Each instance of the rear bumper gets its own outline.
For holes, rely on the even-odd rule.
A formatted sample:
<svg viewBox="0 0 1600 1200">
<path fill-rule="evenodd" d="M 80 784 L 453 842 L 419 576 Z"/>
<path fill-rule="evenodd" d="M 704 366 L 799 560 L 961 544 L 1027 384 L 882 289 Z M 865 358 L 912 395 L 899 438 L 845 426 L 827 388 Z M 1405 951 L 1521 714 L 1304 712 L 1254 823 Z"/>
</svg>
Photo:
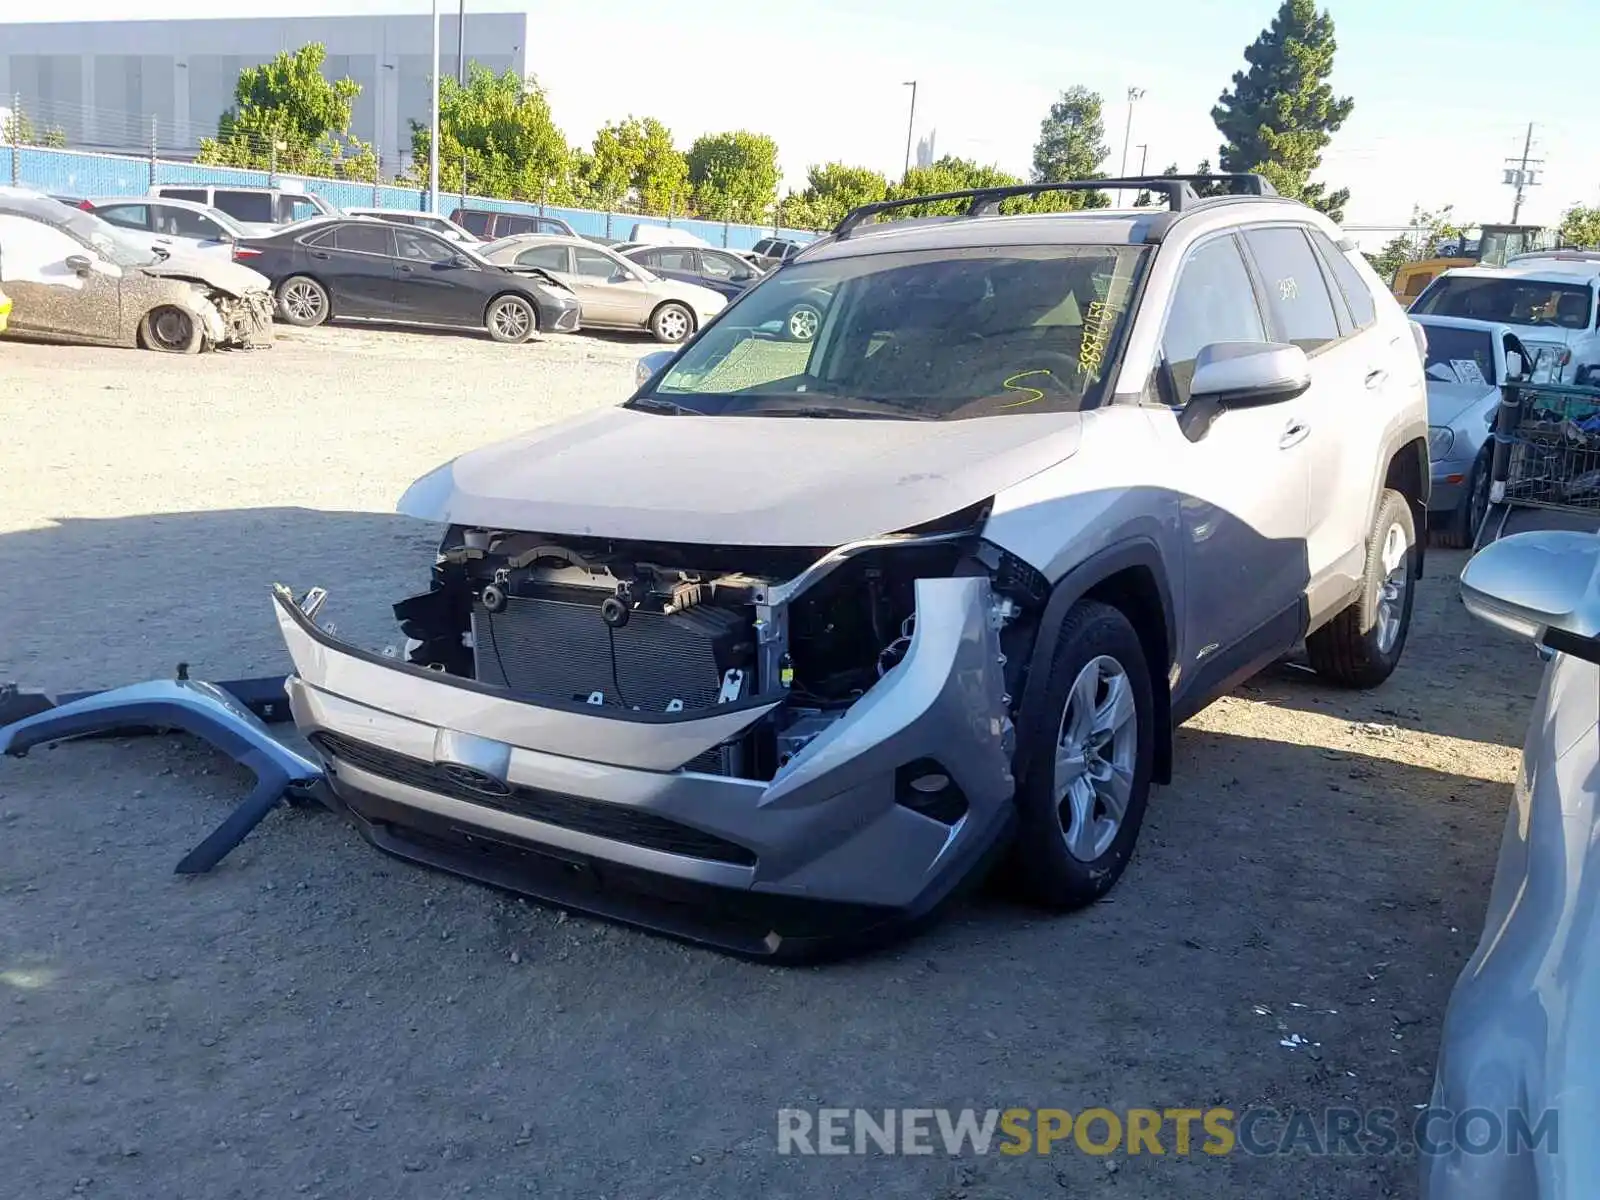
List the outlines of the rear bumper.
<svg viewBox="0 0 1600 1200">
<path fill-rule="evenodd" d="M 390 853 L 550 901 L 749 955 L 794 959 L 846 951 L 929 915 L 1004 844 L 1012 818 L 1009 730 L 986 579 L 924 580 L 917 585 L 918 631 L 903 662 L 769 781 L 696 773 L 683 765 L 768 720 L 787 702 L 781 694 L 685 713 L 646 714 L 525 702 L 500 689 L 415 668 L 334 642 L 281 588 L 275 595 L 278 620 L 296 669 L 287 686 L 295 719 L 326 761 L 332 793 L 370 840 Z M 960 792 L 966 810 L 943 821 L 907 807 L 907 766 L 932 759 Z"/>
</svg>

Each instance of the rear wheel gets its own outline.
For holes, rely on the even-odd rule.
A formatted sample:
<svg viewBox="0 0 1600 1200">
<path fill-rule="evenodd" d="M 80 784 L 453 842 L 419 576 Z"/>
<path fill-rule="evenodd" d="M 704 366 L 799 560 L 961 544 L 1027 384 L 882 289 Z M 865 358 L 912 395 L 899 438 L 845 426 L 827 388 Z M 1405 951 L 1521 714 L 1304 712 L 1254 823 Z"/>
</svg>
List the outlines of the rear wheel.
<svg viewBox="0 0 1600 1200">
<path fill-rule="evenodd" d="M 1410 505 L 1401 492 L 1384 490 L 1368 540 L 1362 592 L 1358 599 L 1305 639 L 1310 665 L 1325 679 L 1340 686 L 1367 689 L 1382 684 L 1397 666 L 1407 638 L 1414 598 L 1417 550 L 1416 533 Z"/>
<path fill-rule="evenodd" d="M 145 349 L 174 354 L 194 354 L 200 350 L 203 340 L 203 331 L 197 316 L 176 306 L 164 306 L 153 310 L 141 320 L 138 331 L 140 345 Z"/>
<path fill-rule="evenodd" d="M 1045 702 L 1033 727 L 1022 731 L 1029 766 L 1017 789 L 1019 831 L 1013 857 L 1024 892 L 1039 904 L 1062 909 L 1082 907 L 1102 897 L 1116 882 L 1129 862 L 1147 804 L 1155 741 L 1154 704 L 1147 664 L 1138 635 L 1122 611 L 1098 601 L 1082 601 L 1067 615 L 1046 682 Z"/>
<path fill-rule="evenodd" d="M 694 316 L 684 305 L 674 302 L 668 302 L 656 310 L 650 321 L 650 329 L 657 342 L 672 344 L 683 342 L 694 330 Z"/>
<path fill-rule="evenodd" d="M 493 301 L 486 312 L 486 328 L 491 338 L 498 342 L 515 344 L 527 341 L 537 329 L 537 317 L 530 303 L 519 296 L 502 296 Z"/>
<path fill-rule="evenodd" d="M 306 276 L 293 276 L 283 282 L 278 289 L 279 312 L 288 323 L 301 327 L 319 326 L 329 318 L 331 308 L 327 291 L 318 281 Z"/>
</svg>

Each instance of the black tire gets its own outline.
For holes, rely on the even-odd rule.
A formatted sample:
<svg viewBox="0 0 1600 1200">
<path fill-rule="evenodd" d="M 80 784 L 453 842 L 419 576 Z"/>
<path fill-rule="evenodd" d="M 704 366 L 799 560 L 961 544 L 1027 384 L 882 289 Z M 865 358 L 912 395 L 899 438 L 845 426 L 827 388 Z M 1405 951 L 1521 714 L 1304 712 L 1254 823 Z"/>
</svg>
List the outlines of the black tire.
<svg viewBox="0 0 1600 1200">
<path fill-rule="evenodd" d="M 278 311 L 287 323 L 300 327 L 313 327 L 323 324 L 331 314 L 331 303 L 327 290 L 316 280 L 306 275 L 295 275 L 284 280 L 277 289 Z"/>
<path fill-rule="evenodd" d="M 203 345 L 203 329 L 199 320 L 194 314 L 175 306 L 162 306 L 152 310 L 141 319 L 138 329 L 139 344 L 143 349 L 172 354 L 197 354 Z"/>
<path fill-rule="evenodd" d="M 686 340 L 695 330 L 695 315 L 683 304 L 676 302 L 668 302 L 657 308 L 650 318 L 650 330 L 656 341 L 666 344 L 678 344 Z"/>
<path fill-rule="evenodd" d="M 1066 617 L 1045 684 L 1043 701 L 1019 732 L 1019 748 L 1025 751 L 1026 768 L 1017 788 L 1018 834 L 1012 853 L 1014 873 L 1024 895 L 1040 905 L 1063 911 L 1083 907 L 1105 895 L 1119 879 L 1131 857 L 1145 811 L 1153 765 L 1156 731 L 1151 680 L 1141 641 L 1127 617 L 1115 607 L 1087 599 L 1077 604 Z M 1132 722 L 1137 740 L 1128 767 L 1127 797 L 1121 820 L 1106 846 L 1092 858 L 1093 847 L 1075 853 L 1067 847 L 1072 830 L 1081 827 L 1072 814 L 1071 789 L 1063 791 L 1057 777 L 1057 749 L 1063 745 L 1074 687 L 1091 668 L 1109 659 L 1119 666 L 1134 708 Z M 1094 687 L 1096 706 L 1105 693 Z M 1100 799 L 1091 800 L 1098 817 Z"/>
<path fill-rule="evenodd" d="M 1434 536 L 1441 546 L 1458 549 L 1471 548 L 1487 512 L 1491 467 L 1487 448 L 1474 462 L 1460 503 L 1434 531 Z"/>
<path fill-rule="evenodd" d="M 814 339 L 820 329 L 822 314 L 815 306 L 808 304 L 800 304 L 790 311 L 785 321 L 784 333 L 788 340 L 799 342 L 808 342 Z"/>
<path fill-rule="evenodd" d="M 1398 664 L 1406 642 L 1414 600 L 1418 546 L 1412 511 L 1407 499 L 1395 490 L 1384 490 L 1369 534 L 1361 595 L 1324 626 L 1310 633 L 1305 642 L 1311 666 L 1326 680 L 1342 687 L 1369 689 L 1384 683 Z M 1384 564 L 1385 549 L 1395 528 L 1405 539 L 1405 549 L 1399 560 L 1405 569 L 1398 596 L 1385 597 L 1390 571 Z M 1380 614 L 1398 621 L 1391 634 Z"/>
<path fill-rule="evenodd" d="M 538 320 L 536 311 L 530 302 L 523 297 L 512 295 L 503 295 L 493 300 L 485 311 L 485 327 L 492 340 L 507 344 L 520 344 L 530 339 L 538 329 Z"/>
</svg>

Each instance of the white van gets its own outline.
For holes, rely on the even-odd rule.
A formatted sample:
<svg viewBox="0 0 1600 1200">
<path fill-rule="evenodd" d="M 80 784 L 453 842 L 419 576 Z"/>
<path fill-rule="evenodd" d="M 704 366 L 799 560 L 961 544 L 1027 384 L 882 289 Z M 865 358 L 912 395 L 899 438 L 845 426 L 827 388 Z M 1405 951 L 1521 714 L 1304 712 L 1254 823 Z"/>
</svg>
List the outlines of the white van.
<svg viewBox="0 0 1600 1200">
<path fill-rule="evenodd" d="M 242 223 L 265 225 L 284 225 L 319 215 L 340 215 L 339 209 L 317 194 L 286 187 L 262 187 L 220 184 L 167 183 L 151 186 L 146 194 L 195 202 L 215 208 Z"/>
</svg>

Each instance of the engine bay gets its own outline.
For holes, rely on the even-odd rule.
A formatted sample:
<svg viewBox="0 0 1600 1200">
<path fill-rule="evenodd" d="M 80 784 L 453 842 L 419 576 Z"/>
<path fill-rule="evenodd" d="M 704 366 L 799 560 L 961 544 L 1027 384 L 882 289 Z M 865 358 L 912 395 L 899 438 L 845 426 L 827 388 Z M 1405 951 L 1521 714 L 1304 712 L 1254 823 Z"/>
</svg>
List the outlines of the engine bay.
<svg viewBox="0 0 1600 1200">
<path fill-rule="evenodd" d="M 440 546 L 429 591 L 395 604 L 411 663 L 508 690 L 515 697 L 548 704 L 582 704 L 642 713 L 693 713 L 728 704 L 777 698 L 783 701 L 755 731 L 686 765 L 686 769 L 767 780 L 903 661 L 914 639 L 916 580 L 986 573 L 996 588 L 992 619 L 1006 645 L 1031 626 L 1026 616 L 1043 605 L 1042 581 L 1029 577 L 1030 569 L 961 529 L 901 535 L 825 550 L 647 544 L 453 526 Z M 1005 661 L 1021 665 L 1027 656 L 1008 652 Z M 1008 692 L 1020 692 L 1008 672 Z"/>
</svg>

